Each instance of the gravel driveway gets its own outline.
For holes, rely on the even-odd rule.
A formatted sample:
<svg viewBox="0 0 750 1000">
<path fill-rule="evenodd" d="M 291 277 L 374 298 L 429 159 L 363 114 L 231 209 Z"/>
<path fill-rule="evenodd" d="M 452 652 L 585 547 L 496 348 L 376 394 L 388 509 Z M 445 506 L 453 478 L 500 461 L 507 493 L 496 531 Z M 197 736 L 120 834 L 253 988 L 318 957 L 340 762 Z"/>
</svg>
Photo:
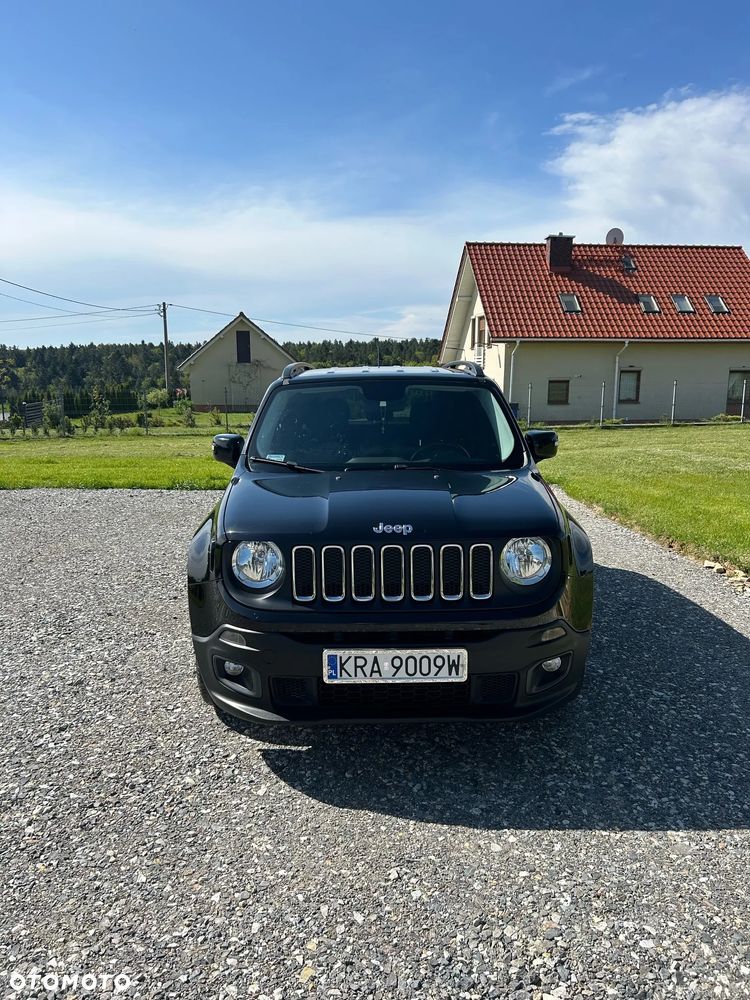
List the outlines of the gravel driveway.
<svg viewBox="0 0 750 1000">
<path fill-rule="evenodd" d="M 0 936 L 0 990 L 3 996 L 48 996 L 31 976 L 89 975 L 130 998 L 327 997 L 522 998 L 750 996 L 750 603 L 712 574 L 571 502 L 592 537 L 599 566 L 595 640 L 583 697 L 557 714 L 523 724 L 230 731 L 201 703 L 195 687 L 182 571 L 186 542 L 216 494 L 148 491 L 37 491 L 0 493 L 0 659 L 4 721 L 0 762 L 2 909 Z M 80 985 L 57 995 L 102 995 Z"/>
</svg>

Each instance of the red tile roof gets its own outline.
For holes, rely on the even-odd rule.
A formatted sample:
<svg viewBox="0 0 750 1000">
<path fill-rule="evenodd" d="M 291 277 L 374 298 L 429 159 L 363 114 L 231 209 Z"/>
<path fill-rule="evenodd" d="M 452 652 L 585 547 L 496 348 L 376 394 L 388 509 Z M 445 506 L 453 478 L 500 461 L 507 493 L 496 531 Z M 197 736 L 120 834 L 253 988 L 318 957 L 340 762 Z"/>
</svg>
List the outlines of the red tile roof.
<svg viewBox="0 0 750 1000">
<path fill-rule="evenodd" d="M 548 272 L 546 244 L 492 243 L 466 243 L 466 251 L 474 273 L 492 339 L 540 338 L 681 340 L 686 339 L 750 339 L 750 262 L 740 246 L 627 245 L 573 244 L 573 270 L 564 274 Z M 575 293 L 580 301 L 582 313 L 563 313 L 557 293 Z M 696 311 L 691 314 L 678 314 L 671 299 L 671 294 L 688 294 Z M 729 314 L 712 314 L 703 296 L 709 294 L 720 294 L 730 310 Z M 654 294 L 661 310 L 655 314 L 644 314 L 636 297 L 638 293 Z M 622 262 L 623 255 L 631 256 L 638 268 L 634 274 L 625 273 Z"/>
</svg>

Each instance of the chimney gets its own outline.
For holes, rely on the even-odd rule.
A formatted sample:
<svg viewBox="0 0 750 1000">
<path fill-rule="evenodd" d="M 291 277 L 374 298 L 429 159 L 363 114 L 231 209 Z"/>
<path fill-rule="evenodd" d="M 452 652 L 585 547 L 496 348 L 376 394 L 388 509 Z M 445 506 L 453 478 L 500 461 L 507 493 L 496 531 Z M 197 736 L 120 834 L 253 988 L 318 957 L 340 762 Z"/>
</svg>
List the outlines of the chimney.
<svg viewBox="0 0 750 1000">
<path fill-rule="evenodd" d="M 566 273 L 572 271 L 572 252 L 574 236 L 568 236 L 560 233 L 557 235 L 550 235 L 546 238 L 547 252 L 547 262 L 550 273 Z"/>
</svg>

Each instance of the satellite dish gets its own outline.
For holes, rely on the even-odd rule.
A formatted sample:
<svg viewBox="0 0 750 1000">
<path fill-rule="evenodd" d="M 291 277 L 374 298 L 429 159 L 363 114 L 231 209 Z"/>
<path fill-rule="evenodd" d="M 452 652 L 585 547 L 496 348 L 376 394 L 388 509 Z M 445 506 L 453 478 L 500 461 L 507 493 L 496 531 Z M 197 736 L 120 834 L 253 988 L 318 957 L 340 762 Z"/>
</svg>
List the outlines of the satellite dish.
<svg viewBox="0 0 750 1000">
<path fill-rule="evenodd" d="M 616 227 L 611 229 L 610 229 L 606 236 L 606 245 L 622 245 L 624 242 L 624 235 L 621 229 Z"/>
</svg>

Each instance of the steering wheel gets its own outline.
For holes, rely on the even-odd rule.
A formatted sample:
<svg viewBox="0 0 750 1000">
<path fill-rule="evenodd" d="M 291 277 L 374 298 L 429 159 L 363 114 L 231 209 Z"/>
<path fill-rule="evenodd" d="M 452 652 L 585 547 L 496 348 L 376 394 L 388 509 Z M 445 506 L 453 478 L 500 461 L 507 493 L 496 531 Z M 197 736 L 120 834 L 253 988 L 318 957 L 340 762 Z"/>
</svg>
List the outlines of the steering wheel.
<svg viewBox="0 0 750 1000">
<path fill-rule="evenodd" d="M 437 459 L 442 458 L 444 459 L 457 456 L 469 459 L 471 458 L 470 454 L 466 448 L 456 443 L 434 442 L 420 446 L 410 457 L 410 461 L 417 461 L 430 458 Z"/>
</svg>

